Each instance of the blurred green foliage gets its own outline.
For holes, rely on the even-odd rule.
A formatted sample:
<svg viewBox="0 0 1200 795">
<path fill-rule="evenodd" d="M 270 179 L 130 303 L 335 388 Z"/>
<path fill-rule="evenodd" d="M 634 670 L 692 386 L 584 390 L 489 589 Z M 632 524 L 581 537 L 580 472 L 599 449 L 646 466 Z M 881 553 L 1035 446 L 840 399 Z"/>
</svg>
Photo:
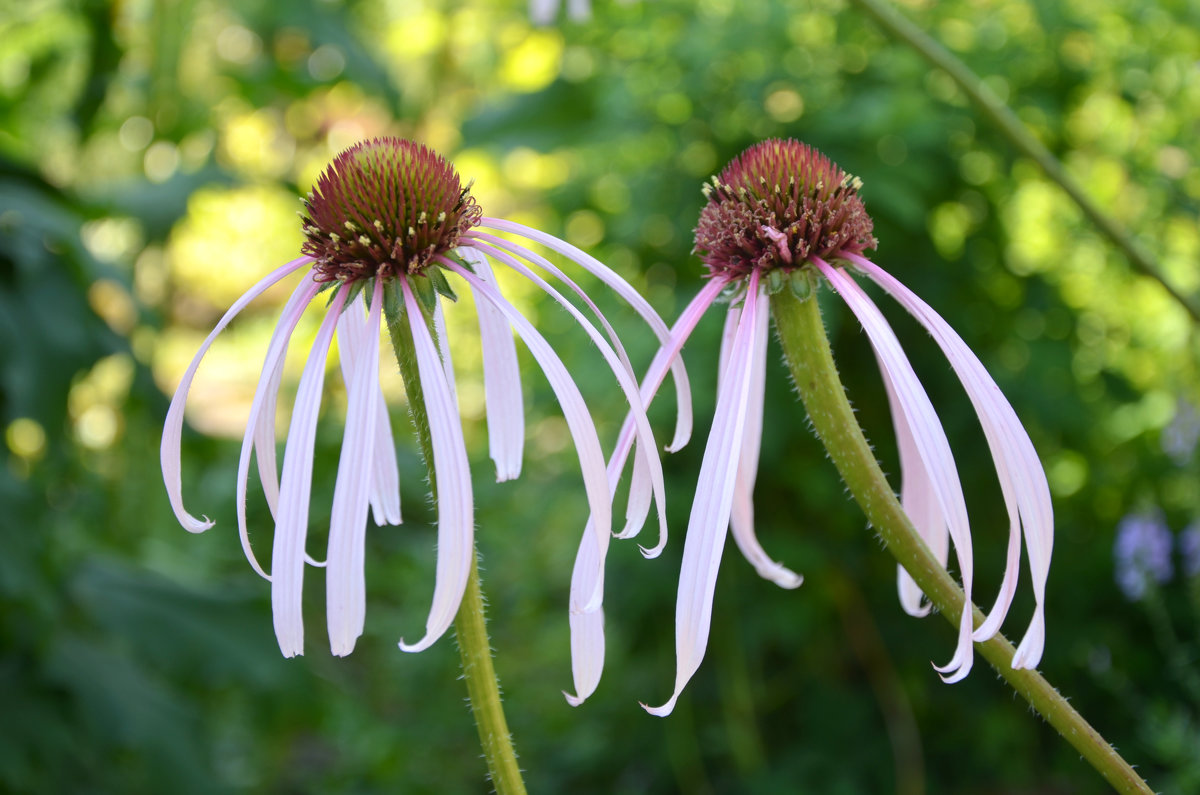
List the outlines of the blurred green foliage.
<svg viewBox="0 0 1200 795">
<path fill-rule="evenodd" d="M 596 1 L 592 20 L 533 27 L 522 4 L 325 0 L 299 2 L 3 0 L 0 15 L 0 410 L 7 464 L 0 470 L 0 789 L 17 792 L 485 792 L 451 638 L 418 656 L 401 655 L 394 642 L 420 625 L 433 579 L 431 513 L 415 448 L 400 442 L 405 526 L 370 531 L 367 632 L 350 658 L 332 659 L 314 630 L 306 657 L 284 662 L 271 636 L 268 588 L 245 565 L 232 531 L 236 440 L 280 296 L 266 297 L 229 331 L 198 381 L 183 465 L 188 504 L 218 520 L 212 532 L 189 538 L 175 523 L 162 490 L 156 449 L 167 397 L 202 337 L 239 293 L 299 248 L 296 200 L 331 156 L 360 137 L 388 133 L 422 139 L 454 160 L 489 214 L 526 220 L 594 251 L 642 289 L 665 317 L 678 312 L 700 283 L 689 235 L 702 202 L 698 184 L 746 146 L 769 135 L 802 138 L 860 177 L 881 244 L 876 258 L 942 313 L 984 360 L 1031 431 L 1056 496 L 1057 530 L 1044 673 L 1163 792 L 1200 788 L 1200 710 L 1167 652 L 1194 668 L 1198 653 L 1195 581 L 1166 583 L 1152 612 L 1113 588 L 1112 530 L 1122 514 L 1157 506 L 1175 531 L 1200 516 L 1194 435 L 1172 417 L 1200 404 L 1196 329 L 1156 284 L 1135 275 L 1058 190 L 977 118 L 947 79 L 838 2 Z M 947 659 L 954 639 L 943 622 L 904 617 L 894 599 L 894 567 L 835 478 L 779 368 L 771 369 L 757 509 L 764 546 L 808 578 L 798 593 L 777 591 L 731 553 L 720 578 L 709 657 L 671 719 L 649 718 L 635 704 L 665 696 L 673 669 L 672 617 L 682 531 L 712 407 L 720 320 L 707 318 L 686 353 L 696 387 L 697 440 L 666 462 L 675 542 L 654 562 L 617 543 L 609 567 L 607 678 L 586 706 L 568 708 L 567 583 L 586 508 L 573 457 L 541 375 L 526 373 L 531 423 L 525 474 L 515 484 L 491 484 L 482 421 L 467 422 L 494 648 L 520 756 L 533 792 L 1104 792 L 1100 779 L 983 669 L 960 685 L 942 686 L 927 663 Z M 1116 219 L 1131 227 L 1182 291 L 1200 290 L 1196 135 L 1200 134 L 1200 8 L 1190 2 L 911 2 L 901 9 L 981 74 Z M 939 354 L 915 324 L 886 305 L 955 443 L 973 514 L 980 595 L 999 585 L 1005 536 L 999 492 L 970 407 Z M 825 309 L 845 383 L 886 468 L 897 469 L 883 389 L 862 335 L 833 302 Z M 573 368 L 610 436 L 622 412 L 584 336 L 528 290 L 522 300 Z M 330 506 L 342 407 L 334 384 L 318 442 L 312 517 L 319 534 Z M 464 412 L 479 414 L 479 370 L 468 340 L 460 356 Z M 251 500 L 250 521 L 260 549 L 271 524 L 263 503 Z M 321 627 L 321 589 L 310 582 L 309 627 Z M 631 352 L 644 365 L 652 351 L 645 336 L 630 332 Z M 617 328 L 633 328 L 632 315 L 604 297 Z M 1178 646 L 1164 649 L 1164 619 Z"/>
</svg>

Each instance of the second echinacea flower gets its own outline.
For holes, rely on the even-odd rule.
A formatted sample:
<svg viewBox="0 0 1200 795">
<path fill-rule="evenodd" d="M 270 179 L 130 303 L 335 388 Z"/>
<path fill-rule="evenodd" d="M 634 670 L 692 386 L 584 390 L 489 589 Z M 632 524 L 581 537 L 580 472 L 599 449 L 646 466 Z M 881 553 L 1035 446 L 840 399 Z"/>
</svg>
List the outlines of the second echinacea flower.
<svg viewBox="0 0 1200 795">
<path fill-rule="evenodd" d="M 160 449 L 164 478 L 173 510 L 185 529 L 201 533 L 213 524 L 183 508 L 180 451 L 184 404 L 197 368 L 216 336 L 250 302 L 290 274 L 303 273 L 270 340 L 243 441 L 238 476 L 238 521 L 243 548 L 254 570 L 271 582 L 275 632 L 284 657 L 304 653 L 301 590 L 306 564 L 326 567 L 328 629 L 333 654 L 349 654 L 363 630 L 365 617 L 364 555 L 367 512 L 371 508 L 376 524 L 400 523 L 399 485 L 391 427 L 378 379 L 380 328 L 385 321 L 396 345 L 416 361 L 405 363 L 412 411 L 424 414 L 438 515 L 436 584 L 423 638 L 400 648 L 417 652 L 437 641 L 454 619 L 474 562 L 474 502 L 441 303 L 455 295 L 446 274 L 454 275 L 474 294 L 481 337 L 490 450 L 500 481 L 514 478 L 520 473 L 524 435 L 522 395 L 513 331 L 522 339 L 546 375 L 574 440 L 594 525 L 590 541 L 602 557 L 610 536 L 612 491 L 594 421 L 568 369 L 538 331 L 500 292 L 490 262 L 506 267 L 537 285 L 572 315 L 597 346 L 623 390 L 636 420 L 637 466 L 659 506 L 660 529 L 665 529 L 661 464 L 628 358 L 611 327 L 584 291 L 566 273 L 522 244 L 492 233 L 503 232 L 540 243 L 584 268 L 628 302 L 663 339 L 667 326 L 622 277 L 564 241 L 515 223 L 485 217 L 451 165 L 432 150 L 404 139 L 380 138 L 353 146 L 334 159 L 304 203 L 304 256 L 276 269 L 244 294 L 222 317 L 188 367 L 169 408 Z M 327 560 L 319 563 L 306 553 L 315 436 L 327 356 L 336 331 L 348 400 L 346 423 L 334 490 Z M 274 417 L 285 354 L 303 311 L 323 292 L 328 292 L 326 312 L 298 386 L 280 478 L 276 471 Z M 260 565 L 250 544 L 245 508 L 249 461 L 257 453 L 259 475 L 275 524 L 270 574 Z M 533 269 L 553 275 L 596 316 L 605 333 Z M 688 394 L 682 367 L 674 371 L 682 399 Z M 687 434 L 689 419 L 682 411 L 676 437 Z"/>
<path fill-rule="evenodd" d="M 1052 511 L 1046 477 L 1027 433 L 978 358 L 936 312 L 890 274 L 862 255 L 877 243 L 858 192 L 861 184 L 814 149 L 793 140 L 769 140 L 747 149 L 704 189 L 708 199 L 696 230 L 696 247 L 708 269 L 709 282 L 683 313 L 649 378 L 661 378 L 701 315 L 721 296 L 729 298 L 713 424 L 702 463 L 684 548 L 675 620 L 677 669 L 674 693 L 664 705 L 646 709 L 656 715 L 667 715 L 703 658 L 709 634 L 715 586 L 728 526 L 741 549 L 760 574 L 784 587 L 797 587 L 801 579 L 766 555 L 755 537 L 751 499 L 762 425 L 764 368 L 770 296 L 789 289 L 806 301 L 823 280 L 835 290 L 863 326 L 879 364 L 897 435 L 902 474 L 901 503 L 913 526 L 943 567 L 952 541 L 967 602 L 960 617 L 957 649 L 948 664 L 936 668 L 949 683 L 964 678 L 972 668 L 973 643 L 996 635 L 1013 599 L 1018 578 L 1022 537 L 1029 556 L 1035 603 L 1033 618 L 1012 662 L 1014 668 L 1034 668 L 1040 659 L 1044 643 L 1044 597 L 1053 541 Z M 981 627 L 972 624 L 972 547 L 965 500 L 950 445 L 929 399 L 887 321 L 852 276 L 865 275 L 908 310 L 934 338 L 964 386 L 984 430 L 1010 519 L 1007 565 L 999 595 Z M 900 604 L 913 616 L 930 612 L 921 590 L 902 567 L 898 570 Z"/>
</svg>

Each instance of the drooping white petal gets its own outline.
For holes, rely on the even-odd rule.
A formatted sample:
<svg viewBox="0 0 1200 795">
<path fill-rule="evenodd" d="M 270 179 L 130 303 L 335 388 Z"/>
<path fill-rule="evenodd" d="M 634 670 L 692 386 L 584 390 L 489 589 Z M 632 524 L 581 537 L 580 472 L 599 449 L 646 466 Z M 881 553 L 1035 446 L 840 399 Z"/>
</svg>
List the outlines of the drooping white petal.
<svg viewBox="0 0 1200 795">
<path fill-rule="evenodd" d="M 1022 530 L 1029 557 L 1035 600 L 1035 614 L 1013 661 L 1013 668 L 1034 668 L 1040 659 L 1044 638 L 1044 595 L 1053 546 L 1053 512 L 1046 476 L 1031 441 L 1012 408 L 982 364 L 957 333 L 927 304 L 892 276 L 868 260 L 856 255 L 847 255 L 849 259 L 902 305 L 928 330 L 945 354 L 966 390 L 980 420 L 995 464 L 1010 521 L 1010 539 L 1005 577 L 997 600 L 986 620 L 974 633 L 975 640 L 986 640 L 997 632 L 1010 606 L 1017 583 L 1019 564 L 1019 540 Z"/>
<path fill-rule="evenodd" d="M 376 417 L 374 423 L 374 439 L 371 445 L 371 461 L 369 498 L 374 522 L 377 526 L 398 525 L 402 520 L 400 505 L 399 478 L 395 446 L 386 399 L 377 385 L 373 401 Z M 371 325 L 367 316 L 367 311 L 361 291 L 338 319 L 337 333 L 343 379 L 349 393 L 358 362 L 366 362 L 373 368 L 378 368 L 378 362 L 366 358 L 365 350 L 373 345 L 378 357 L 379 324 Z"/>
<path fill-rule="evenodd" d="M 579 706 L 593 693 L 598 685 L 603 669 L 605 654 L 604 613 L 601 606 L 587 612 L 575 607 L 583 605 L 602 584 L 603 564 L 600 557 L 600 550 L 586 530 L 581 538 L 573 568 L 570 591 L 570 609 L 568 613 L 574 694 L 564 691 L 565 698 L 571 706 Z"/>
<path fill-rule="evenodd" d="M 484 244 L 479 244 L 482 250 L 502 262 L 546 292 L 570 314 L 589 336 L 597 347 L 612 371 L 630 406 L 630 415 L 633 419 L 639 447 L 638 455 L 641 464 L 637 473 L 648 479 L 657 505 L 661 539 L 667 535 L 665 508 L 665 488 L 661 465 L 653 435 L 634 375 L 628 361 L 610 347 L 604 338 L 579 310 L 543 279 L 513 257 L 503 251 L 489 247 Z M 643 482 L 632 487 L 636 491 L 645 487 Z"/>
<path fill-rule="evenodd" d="M 476 301 L 476 307 L 482 350 L 490 457 L 496 464 L 497 483 L 517 478 L 521 472 L 525 432 L 525 422 L 520 372 L 515 343 L 511 328 L 501 313 L 487 301 Z M 491 284 L 496 283 L 490 264 L 482 253 L 469 246 L 462 246 L 456 252 L 470 264 L 480 279 Z"/>
<path fill-rule="evenodd" d="M 505 315 L 508 321 L 521 337 L 543 371 L 561 407 L 570 432 L 574 440 L 590 510 L 595 523 L 595 537 L 601 561 L 606 551 L 611 533 L 611 497 L 603 456 L 594 422 L 579 390 L 559 357 L 532 324 L 502 296 L 494 286 L 483 281 L 457 263 L 445 259 L 444 265 L 464 278 L 472 288 L 477 301 L 481 299 L 488 301 Z"/>
<path fill-rule="evenodd" d="M 947 682 L 959 681 L 968 674 L 973 662 L 971 590 L 973 570 L 971 539 L 964 497 L 951 450 L 935 411 L 893 332 L 873 302 L 850 277 L 819 258 L 813 257 L 813 261 L 861 323 L 893 389 L 903 419 L 907 424 L 953 541 L 966 600 L 960 620 L 958 642 L 954 656 L 946 666 L 935 667 Z"/>
<path fill-rule="evenodd" d="M 681 361 L 680 352 L 699 320 L 725 288 L 728 281 L 713 278 L 705 284 L 680 315 L 675 325 L 669 332 L 667 340 L 656 353 L 641 384 L 641 395 L 644 406 L 650 404 L 668 371 Z M 634 442 L 634 428 L 632 416 L 627 416 L 622 425 L 614 451 L 610 458 L 608 471 L 615 488 Z M 631 494 L 626 529 L 616 536 L 622 539 L 634 537 L 640 530 L 643 523 L 633 521 L 640 506 L 633 503 L 640 495 Z M 661 536 L 657 545 L 649 550 L 643 547 L 643 553 L 650 557 L 657 555 L 665 546 L 667 537 Z M 649 504 L 639 514 L 644 518 Z"/>
<path fill-rule="evenodd" d="M 177 519 L 186 530 L 195 533 L 202 532 L 212 526 L 212 522 L 205 517 L 197 519 L 184 508 L 182 496 L 181 467 L 181 442 L 185 403 L 197 368 L 216 337 L 244 307 L 280 280 L 311 262 L 310 257 L 301 257 L 277 269 L 262 279 L 236 301 L 224 315 L 206 338 L 184 374 L 170 404 L 165 420 L 160 449 L 160 463 L 170 504 Z"/>
<path fill-rule="evenodd" d="M 283 365 L 290 339 L 306 307 L 320 289 L 320 284 L 314 282 L 309 273 L 299 284 L 286 304 L 270 341 L 264 361 L 262 374 L 254 395 L 240 453 L 236 490 L 236 507 L 239 533 L 244 553 L 255 572 L 265 579 L 271 579 L 257 560 L 250 543 L 246 515 L 247 485 L 251 453 L 257 449 L 263 486 L 273 516 L 277 505 L 279 484 L 275 469 L 274 425 L 275 419 L 275 407 Z M 270 426 L 269 437 L 261 431 L 264 426 Z M 269 465 L 263 465 L 262 460 L 269 457 Z"/>
<path fill-rule="evenodd" d="M 677 669 L 674 691 L 666 703 L 658 707 L 643 706 L 651 715 L 664 716 L 671 712 L 683 688 L 698 668 L 707 647 L 716 581 L 732 505 L 734 479 L 745 428 L 746 409 L 751 391 L 754 332 L 758 313 L 766 310 L 765 296 L 760 295 L 758 274 L 755 270 L 748 280 L 745 304 L 729 356 L 729 375 L 720 386 L 711 431 L 702 462 L 683 552 L 675 621 Z"/>
<path fill-rule="evenodd" d="M 593 524 L 589 517 L 578 549 L 571 580 L 569 610 L 573 680 L 576 694 L 563 693 L 569 704 L 576 707 L 594 692 L 603 669 L 605 649 L 604 626 L 604 613 L 598 602 L 592 610 L 584 610 L 588 598 L 597 593 L 603 596 L 603 584 L 599 579 L 603 573 L 598 547 L 592 542 Z M 711 280 L 685 309 L 671 331 L 667 342 L 656 354 L 641 385 L 641 395 L 644 402 L 650 401 L 700 319 L 725 286 L 723 281 Z M 607 468 L 611 495 L 615 492 L 634 439 L 633 419 L 627 417 Z M 659 547 L 664 546 L 666 538 L 661 538 Z"/>
<path fill-rule="evenodd" d="M 556 277 L 581 299 L 601 324 L 615 353 L 631 380 L 636 380 L 636 375 L 619 336 L 591 297 L 570 277 L 547 259 L 524 247 L 496 236 L 476 231 L 471 236 L 478 241 L 479 250 L 490 254 L 511 266 L 515 264 L 512 255 L 529 261 Z M 645 523 L 654 497 L 653 465 L 649 458 L 654 452 L 639 452 L 634 458 L 634 470 L 627 502 L 625 527 L 617 536 L 623 538 L 635 536 Z M 649 550 L 642 548 L 649 558 L 660 553 L 666 542 L 664 509 L 659 505 L 660 539 L 656 547 Z M 578 318 L 577 310 L 555 294 L 557 301 L 562 304 Z"/>
<path fill-rule="evenodd" d="M 469 467 L 455 395 L 446 376 L 450 361 L 443 362 L 436 345 L 431 337 L 418 303 L 407 280 L 400 279 L 418 366 L 418 375 L 424 396 L 433 455 L 438 516 L 438 540 L 435 588 L 425 636 L 416 643 L 406 644 L 402 638 L 398 646 L 405 652 L 420 652 L 442 636 L 453 620 L 463 597 L 474 556 L 474 530 L 473 497 Z"/>
<path fill-rule="evenodd" d="M 432 314 L 434 338 L 446 380 L 450 390 L 455 398 L 455 409 L 458 410 L 456 381 L 448 339 L 448 335 L 444 311 L 440 297 L 434 303 Z"/>
<path fill-rule="evenodd" d="M 897 439 L 901 474 L 901 505 L 916 529 L 939 563 L 946 566 L 949 550 L 949 532 L 929 476 L 922 462 L 910 429 L 895 395 L 895 390 L 885 368 L 880 364 Z M 897 564 L 897 581 L 900 603 L 905 612 L 915 617 L 923 617 L 931 611 L 932 603 L 922 601 L 924 594 L 904 567 Z"/>
<path fill-rule="evenodd" d="M 302 589 L 316 427 L 323 389 L 325 365 L 337 318 L 345 305 L 346 291 L 340 290 L 332 302 L 319 330 L 300 380 L 290 423 L 285 451 L 272 557 L 272 602 L 275 632 L 281 651 L 286 658 L 303 653 Z"/>
<path fill-rule="evenodd" d="M 370 333 L 365 348 L 354 352 L 353 375 L 348 385 L 348 408 L 334 491 L 329 534 L 326 581 L 327 589 L 327 622 L 332 654 L 344 657 L 351 652 L 364 627 L 366 599 L 365 578 L 365 537 L 370 485 L 376 439 L 377 401 L 379 394 L 379 335 Z M 375 278 L 367 327 L 378 329 L 382 308 L 382 278 Z M 348 311 L 355 312 L 360 308 L 352 305 Z M 348 360 L 350 351 L 343 349 L 343 354 Z"/>
<path fill-rule="evenodd" d="M 544 257 L 521 245 L 487 233 L 476 231 L 471 233 L 471 239 L 482 244 L 474 247 L 480 252 L 486 252 L 495 256 L 494 252 L 498 249 L 532 263 L 561 281 L 573 293 L 579 297 L 597 319 L 604 330 L 610 343 L 627 370 L 632 373 L 633 369 L 620 338 L 603 313 L 587 293 L 567 274 Z"/>
<path fill-rule="evenodd" d="M 661 343 L 666 343 L 669 332 L 666 324 L 639 292 L 608 266 L 569 243 L 530 227 L 506 220 L 491 218 L 482 218 L 479 226 L 520 235 L 536 242 L 568 258 L 590 272 L 612 289 L 646 321 Z M 676 391 L 678 412 L 674 438 L 667 450 L 672 453 L 686 445 L 692 429 L 691 393 L 686 371 L 681 360 L 672 360 L 671 369 Z"/>
<path fill-rule="evenodd" d="M 730 518 L 730 525 L 735 543 L 760 576 L 784 588 L 793 589 L 802 585 L 803 578 L 767 555 L 757 538 L 754 527 L 753 492 L 758 467 L 763 423 L 769 320 L 769 313 L 764 305 L 757 314 L 752 345 L 753 358 L 750 364 L 750 387 L 744 431 L 735 480 Z M 726 358 L 734 337 L 740 312 L 732 308 L 727 314 L 725 330 L 723 336 L 719 372 L 719 379 L 727 377 Z"/>
</svg>

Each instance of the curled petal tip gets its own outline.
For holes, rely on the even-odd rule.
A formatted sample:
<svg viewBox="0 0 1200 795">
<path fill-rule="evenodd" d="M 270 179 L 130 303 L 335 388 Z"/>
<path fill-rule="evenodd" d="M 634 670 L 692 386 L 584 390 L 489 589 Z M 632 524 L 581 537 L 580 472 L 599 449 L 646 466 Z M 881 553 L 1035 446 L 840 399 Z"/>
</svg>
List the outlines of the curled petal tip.
<svg viewBox="0 0 1200 795">
<path fill-rule="evenodd" d="M 973 663 L 973 656 L 968 656 L 966 660 L 960 663 L 958 662 L 957 657 L 945 666 L 939 666 L 931 662 L 932 666 L 944 683 L 949 684 L 953 684 L 965 679 L 972 669 Z"/>
<path fill-rule="evenodd" d="M 181 521 L 181 525 L 189 532 L 195 534 L 202 533 L 214 526 L 215 522 L 211 520 L 206 516 L 202 516 L 199 520 L 194 517 L 187 516 L 186 519 Z"/>
<path fill-rule="evenodd" d="M 795 573 L 785 567 L 780 566 L 769 570 L 760 570 L 759 573 L 763 578 L 769 580 L 778 586 L 785 589 L 793 589 L 798 588 L 802 584 L 804 580 L 803 576 Z"/>
<path fill-rule="evenodd" d="M 639 544 L 639 549 L 644 558 L 649 559 L 654 559 L 661 555 L 666 545 L 666 539 L 663 539 L 653 547 L 646 547 Z"/>
<path fill-rule="evenodd" d="M 586 701 L 586 697 L 575 696 L 565 691 L 562 691 L 563 696 L 569 705 L 573 707 L 577 707 Z"/>
<path fill-rule="evenodd" d="M 652 707 L 640 701 L 639 705 L 648 713 L 657 717 L 665 717 L 671 714 L 678 698 L 678 694 L 675 694 L 664 704 L 658 707 Z"/>
<path fill-rule="evenodd" d="M 423 651 L 433 644 L 436 638 L 432 638 L 427 635 L 415 644 L 408 644 L 401 638 L 398 644 L 399 650 L 409 653 L 415 653 Z"/>
</svg>

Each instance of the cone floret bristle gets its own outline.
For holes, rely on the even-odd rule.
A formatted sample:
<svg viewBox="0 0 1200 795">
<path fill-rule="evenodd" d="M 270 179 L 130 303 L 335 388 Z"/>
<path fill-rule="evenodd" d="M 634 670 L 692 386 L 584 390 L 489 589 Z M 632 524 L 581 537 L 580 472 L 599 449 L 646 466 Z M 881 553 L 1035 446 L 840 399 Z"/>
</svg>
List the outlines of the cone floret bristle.
<svg viewBox="0 0 1200 795">
<path fill-rule="evenodd" d="M 458 245 L 463 234 L 480 221 L 481 211 L 451 165 L 433 150 L 414 142 L 396 138 L 380 138 L 361 142 L 340 153 L 322 174 L 305 201 L 307 213 L 303 220 L 304 252 L 314 258 L 318 279 L 347 281 L 421 271 Z M 433 224 L 427 223 L 430 216 L 439 219 Z"/>
</svg>

